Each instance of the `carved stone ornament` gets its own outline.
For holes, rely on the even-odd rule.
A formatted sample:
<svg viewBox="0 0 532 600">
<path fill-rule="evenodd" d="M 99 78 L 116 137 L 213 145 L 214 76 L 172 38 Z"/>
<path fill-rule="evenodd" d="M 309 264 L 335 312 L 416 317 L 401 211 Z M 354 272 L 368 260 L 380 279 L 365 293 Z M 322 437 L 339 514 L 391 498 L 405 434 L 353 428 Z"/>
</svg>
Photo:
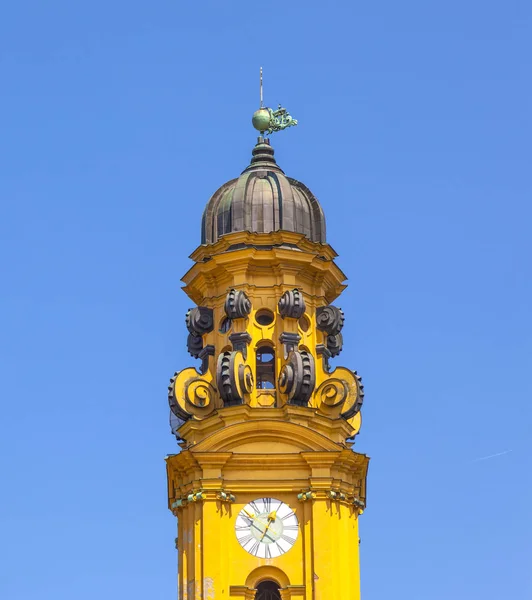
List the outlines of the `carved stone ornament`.
<svg viewBox="0 0 532 600">
<path fill-rule="evenodd" d="M 197 335 L 189 333 L 187 340 L 187 349 L 190 355 L 194 357 L 194 358 L 198 358 L 200 353 L 203 348 L 203 339 L 201 335 Z"/>
<path fill-rule="evenodd" d="M 283 344 L 284 350 L 284 359 L 287 359 L 291 351 L 297 350 L 301 337 L 298 333 L 282 332 L 279 338 L 280 342 Z"/>
<path fill-rule="evenodd" d="M 287 291 L 282 295 L 278 303 L 279 314 L 284 318 L 286 317 L 298 319 L 304 314 L 306 308 L 304 298 L 301 292 L 297 289 L 292 289 L 294 290 Z"/>
<path fill-rule="evenodd" d="M 362 379 L 355 370 L 354 374 L 354 382 L 349 387 L 349 393 L 343 406 L 341 416 L 346 419 L 350 419 L 360 412 L 364 398 L 364 387 L 362 384 Z"/>
<path fill-rule="evenodd" d="M 186 326 L 188 330 L 192 335 L 201 336 L 210 332 L 214 329 L 214 318 L 212 309 L 205 307 L 196 307 L 189 310 L 186 315 Z"/>
<path fill-rule="evenodd" d="M 289 403 L 306 407 L 315 387 L 315 369 L 313 356 L 309 353 L 305 351 L 293 351 L 290 354 L 287 362 L 282 369 L 278 379 L 279 389 L 280 392 L 287 395 Z"/>
<path fill-rule="evenodd" d="M 200 418 L 208 416 L 214 410 L 220 406 L 216 390 L 212 384 L 206 379 L 200 376 L 194 368 L 188 368 L 174 375 L 170 381 L 168 398 L 171 411 L 179 418 L 185 420 L 193 416 Z"/>
<path fill-rule="evenodd" d="M 185 385 L 185 395 L 186 401 L 196 408 L 206 408 L 214 402 L 216 391 L 214 387 L 208 382 L 200 377 L 195 377 L 195 378 L 188 380 Z"/>
<path fill-rule="evenodd" d="M 233 350 L 242 352 L 244 359 L 247 359 L 247 352 L 248 346 L 252 340 L 251 335 L 247 332 L 238 332 L 230 335 L 229 340 L 232 344 Z"/>
<path fill-rule="evenodd" d="M 209 369 L 209 358 L 215 355 L 215 346 L 211 345 L 207 345 L 199 352 L 198 358 L 202 360 L 201 371 L 201 375 L 205 375 Z"/>
<path fill-rule="evenodd" d="M 242 353 L 238 351 L 226 351 L 219 355 L 217 367 L 217 384 L 220 395 L 226 405 L 242 404 L 246 396 L 250 394 L 254 387 L 254 383 L 253 374 L 250 366 L 246 364 Z"/>
<path fill-rule="evenodd" d="M 339 308 L 332 305 L 318 308 L 316 311 L 316 323 L 318 329 L 325 332 L 329 335 L 334 335 L 339 334 L 343 327 L 345 319 L 343 311 Z"/>
<path fill-rule="evenodd" d="M 170 384 L 168 387 L 168 400 L 171 412 L 178 418 L 181 420 L 185 420 L 189 419 L 191 415 L 180 407 L 180 406 L 176 399 L 175 392 L 175 382 L 179 373 L 175 372 L 173 377 L 170 380 Z"/>
<path fill-rule="evenodd" d="M 319 407 L 320 412 L 332 418 L 337 418 L 339 415 L 346 419 L 351 419 L 359 412 L 363 402 L 364 393 L 360 378 L 357 373 L 342 367 L 338 367 L 334 372 L 334 376 L 327 379 L 319 386 L 315 393 L 315 405 Z"/>
<path fill-rule="evenodd" d="M 344 402 L 348 394 L 348 383 L 340 379 L 334 377 L 330 377 L 321 384 L 316 392 L 317 399 L 320 404 L 324 404 L 329 407 L 336 407 Z"/>
<path fill-rule="evenodd" d="M 343 337 L 341 333 L 338 333 L 334 335 L 328 335 L 326 341 L 327 348 L 330 352 L 332 357 L 334 357 L 340 354 L 342 350 L 343 346 Z"/>
<path fill-rule="evenodd" d="M 251 311 L 251 302 L 246 293 L 240 290 L 231 289 L 227 295 L 224 307 L 226 315 L 230 319 L 246 318 Z"/>
<path fill-rule="evenodd" d="M 318 356 L 322 358 L 322 364 L 324 372 L 329 373 L 330 369 L 329 358 L 331 358 L 331 353 L 328 349 L 324 344 L 318 344 L 316 347 L 316 352 Z"/>
</svg>

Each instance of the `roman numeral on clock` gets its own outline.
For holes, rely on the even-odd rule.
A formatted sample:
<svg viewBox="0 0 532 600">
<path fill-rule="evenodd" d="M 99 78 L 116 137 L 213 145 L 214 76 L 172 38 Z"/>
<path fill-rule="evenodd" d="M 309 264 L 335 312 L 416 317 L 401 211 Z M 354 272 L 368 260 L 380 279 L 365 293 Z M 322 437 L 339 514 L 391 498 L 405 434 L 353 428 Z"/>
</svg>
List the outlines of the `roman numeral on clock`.
<svg viewBox="0 0 532 600">
<path fill-rule="evenodd" d="M 254 539 L 254 537 L 250 534 L 248 535 L 238 539 L 241 545 L 244 546 Z"/>
<path fill-rule="evenodd" d="M 253 545 L 248 551 L 256 557 L 260 546 L 261 545 L 259 541 L 256 541 Z"/>
<path fill-rule="evenodd" d="M 283 534 L 281 537 L 281 538 L 292 546 L 295 543 L 296 539 L 289 536 Z"/>
</svg>

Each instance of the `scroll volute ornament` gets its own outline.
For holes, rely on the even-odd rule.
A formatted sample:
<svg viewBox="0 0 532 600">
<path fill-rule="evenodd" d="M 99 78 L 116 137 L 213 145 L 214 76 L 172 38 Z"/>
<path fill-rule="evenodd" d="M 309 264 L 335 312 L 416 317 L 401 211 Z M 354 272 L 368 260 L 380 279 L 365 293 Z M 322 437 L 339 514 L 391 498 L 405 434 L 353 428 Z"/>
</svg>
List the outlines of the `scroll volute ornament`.
<svg viewBox="0 0 532 600">
<path fill-rule="evenodd" d="M 208 375 L 204 376 L 200 376 L 195 368 L 188 368 L 176 374 L 171 378 L 170 383 L 168 397 L 170 407 L 172 411 L 178 418 L 186 420 L 192 417 L 200 418 L 204 418 L 211 414 L 214 410 L 223 406 L 215 388 L 212 384 Z"/>
<path fill-rule="evenodd" d="M 319 412 L 331 418 L 337 418 L 340 416 L 347 420 L 351 419 L 360 412 L 364 396 L 364 389 L 361 381 L 361 377 L 355 372 L 343 367 L 338 367 L 329 378 L 322 383 L 315 392 L 313 404 L 319 409 Z"/>
<path fill-rule="evenodd" d="M 203 348 L 203 340 L 202 336 L 189 333 L 187 340 L 187 349 L 190 355 L 195 358 L 198 358 L 200 353 Z"/>
<path fill-rule="evenodd" d="M 326 334 L 325 345 L 330 352 L 332 357 L 339 355 L 343 347 L 343 337 L 341 333 L 345 319 L 343 311 L 339 308 L 332 305 L 318 308 L 316 312 L 316 324 L 318 329 Z"/>
<path fill-rule="evenodd" d="M 232 289 L 227 293 L 224 309 L 228 318 L 232 320 L 246 317 L 250 314 L 252 306 L 251 301 L 245 292 L 240 290 Z"/>
<path fill-rule="evenodd" d="M 211 332 L 214 328 L 214 317 L 212 309 L 205 307 L 196 307 L 189 309 L 186 315 L 186 326 L 189 332 L 187 340 L 187 347 L 189 354 L 197 359 L 203 347 L 203 335 Z"/>
<path fill-rule="evenodd" d="M 343 348 L 343 337 L 341 333 L 338 333 L 334 335 L 328 335 L 326 339 L 326 347 L 330 352 L 332 358 L 340 354 Z"/>
<path fill-rule="evenodd" d="M 241 351 L 227 351 L 220 354 L 217 365 L 217 386 L 221 397 L 225 406 L 243 404 L 254 388 L 254 380 L 251 368 L 245 361 L 244 357 Z"/>
<path fill-rule="evenodd" d="M 309 352 L 303 351 L 291 351 L 285 364 L 282 369 L 278 379 L 279 393 L 287 395 L 288 403 L 302 406 L 307 406 L 315 386 L 315 371 L 314 358 Z"/>
<path fill-rule="evenodd" d="M 306 309 L 305 302 L 303 295 L 298 289 L 292 289 L 294 290 L 287 291 L 282 295 L 278 303 L 278 308 L 280 316 L 283 318 L 287 317 L 297 319 L 301 318 Z"/>
<path fill-rule="evenodd" d="M 214 319 L 213 310 L 209 308 L 199 306 L 201 307 L 195 307 L 189 310 L 186 315 L 186 325 L 189 332 L 194 335 L 201 336 L 211 332 L 214 328 Z"/>
<path fill-rule="evenodd" d="M 329 304 L 328 306 L 317 308 L 316 313 L 316 323 L 318 329 L 325 332 L 329 335 L 334 335 L 339 334 L 343 327 L 345 319 L 343 311 L 339 308 Z"/>
</svg>

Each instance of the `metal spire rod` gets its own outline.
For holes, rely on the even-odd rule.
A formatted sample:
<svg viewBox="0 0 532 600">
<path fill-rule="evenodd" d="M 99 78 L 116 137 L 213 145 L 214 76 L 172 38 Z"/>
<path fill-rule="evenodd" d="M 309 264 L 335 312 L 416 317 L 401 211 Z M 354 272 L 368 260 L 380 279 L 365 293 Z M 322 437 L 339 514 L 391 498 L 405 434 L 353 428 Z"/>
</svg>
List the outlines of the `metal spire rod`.
<svg viewBox="0 0 532 600">
<path fill-rule="evenodd" d="M 260 70 L 260 108 L 263 108 L 263 70 L 261 65 Z"/>
</svg>

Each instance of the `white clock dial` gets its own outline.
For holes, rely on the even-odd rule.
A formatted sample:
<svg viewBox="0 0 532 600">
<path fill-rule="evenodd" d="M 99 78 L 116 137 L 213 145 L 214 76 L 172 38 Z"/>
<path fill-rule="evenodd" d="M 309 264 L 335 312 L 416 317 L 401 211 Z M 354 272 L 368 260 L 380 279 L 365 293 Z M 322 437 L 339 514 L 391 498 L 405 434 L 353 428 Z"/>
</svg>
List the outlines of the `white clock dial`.
<svg viewBox="0 0 532 600">
<path fill-rule="evenodd" d="M 247 552 L 259 558 L 275 558 L 285 553 L 295 544 L 299 531 L 298 520 L 294 512 L 289 506 L 277 499 L 265 497 L 250 502 L 237 515 L 235 526 L 235 530 L 238 541 Z"/>
</svg>

